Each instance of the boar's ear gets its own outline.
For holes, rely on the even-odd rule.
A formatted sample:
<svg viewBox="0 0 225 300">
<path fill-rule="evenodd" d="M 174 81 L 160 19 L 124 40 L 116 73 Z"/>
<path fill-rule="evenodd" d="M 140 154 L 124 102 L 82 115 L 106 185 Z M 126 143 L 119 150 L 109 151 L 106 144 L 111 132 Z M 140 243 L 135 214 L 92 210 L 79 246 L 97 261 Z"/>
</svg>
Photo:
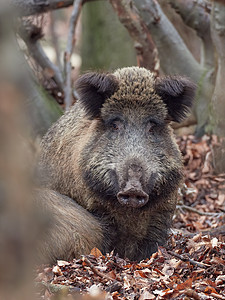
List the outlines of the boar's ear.
<svg viewBox="0 0 225 300">
<path fill-rule="evenodd" d="M 177 122 L 181 122 L 187 115 L 190 110 L 195 94 L 196 89 L 196 85 L 188 79 L 184 77 L 178 76 L 165 76 L 167 77 L 157 78 L 155 85 L 156 92 L 162 99 L 167 106 L 168 112 L 168 119 Z"/>
<path fill-rule="evenodd" d="M 111 96 L 118 88 L 118 81 L 114 75 L 108 74 L 103 74 L 97 73 L 91 72 L 93 73 L 88 73 L 80 77 L 76 82 L 75 87 L 79 96 L 79 101 L 83 104 L 85 109 L 87 113 L 91 118 L 97 118 L 100 114 L 100 110 L 105 100 Z"/>
</svg>

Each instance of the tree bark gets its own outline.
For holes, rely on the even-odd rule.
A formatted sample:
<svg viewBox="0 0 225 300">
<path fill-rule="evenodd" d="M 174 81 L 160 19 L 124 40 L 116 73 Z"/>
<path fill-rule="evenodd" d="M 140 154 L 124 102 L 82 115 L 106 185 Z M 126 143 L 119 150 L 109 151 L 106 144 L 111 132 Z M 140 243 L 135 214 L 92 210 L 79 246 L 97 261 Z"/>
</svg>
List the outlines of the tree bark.
<svg viewBox="0 0 225 300">
<path fill-rule="evenodd" d="M 212 98 L 212 108 L 210 124 L 210 130 L 217 135 L 223 138 L 221 142 L 221 147 L 214 147 L 214 151 L 215 171 L 218 173 L 225 172 L 225 127 L 224 116 L 225 108 L 224 89 L 225 67 L 225 1 L 213 1 L 211 16 L 211 29 L 213 40 L 214 45 L 216 49 L 217 55 L 217 60 L 218 66 L 214 92 Z"/>
<path fill-rule="evenodd" d="M 65 110 L 68 110 L 72 104 L 72 90 L 71 73 L 72 67 L 71 62 L 71 58 L 75 42 L 75 30 L 82 7 L 82 0 L 75 0 L 74 3 L 69 25 L 69 30 L 66 50 L 64 54 L 64 63 L 65 79 L 64 96 Z"/>
<path fill-rule="evenodd" d="M 160 63 L 162 70 L 167 74 L 185 74 L 191 78 L 197 83 L 201 77 L 203 70 L 200 65 L 195 59 L 183 41 L 173 25 L 165 15 L 162 10 L 160 6 L 156 0 L 133 0 L 139 10 L 141 15 L 147 26 L 152 36 L 157 48 L 159 53 Z"/>
<path fill-rule="evenodd" d="M 210 69 L 214 67 L 215 62 L 214 49 L 211 36 L 210 27 L 210 18 L 211 4 L 207 1 L 199 0 L 195 1 L 183 0 L 170 0 L 169 3 L 176 11 L 181 17 L 184 23 L 188 26 L 194 29 L 199 37 L 201 38 L 202 42 L 202 46 L 201 63 L 206 69 Z"/>
<path fill-rule="evenodd" d="M 82 12 L 82 47 L 81 51 L 82 55 L 82 70 L 114 70 L 114 69 L 136 64 L 136 58 L 135 51 L 133 47 L 133 41 L 130 37 L 126 29 L 120 22 L 112 7 L 108 1 L 95 1 L 84 5 Z"/>
<path fill-rule="evenodd" d="M 35 27 L 31 24 L 26 24 L 25 21 L 23 25 L 22 23 L 19 30 L 19 33 L 21 37 L 24 41 L 25 42 L 29 52 L 29 54 L 39 65 L 43 70 L 45 72 L 49 74 L 50 74 L 50 76 L 55 82 L 61 92 L 65 91 L 64 90 L 64 83 L 62 74 L 60 69 L 53 63 L 50 60 L 47 56 L 42 47 L 38 38 L 32 38 L 33 34 L 31 34 L 35 31 Z"/>
<path fill-rule="evenodd" d="M 194 57 L 198 62 L 200 62 L 201 50 L 201 41 L 194 30 L 190 27 L 185 24 L 181 17 L 171 5 L 168 0 L 157 0 L 159 3 L 164 13 L 165 14 L 176 29 L 179 34 L 186 45 Z"/>
<path fill-rule="evenodd" d="M 5 80 L 13 83 L 27 97 L 26 103 L 21 103 L 25 112 L 26 110 L 30 130 L 30 134 L 34 137 L 38 135 L 43 135 L 51 125 L 54 122 L 60 117 L 62 113 L 61 109 L 54 99 L 35 81 L 35 77 L 31 69 L 19 47 L 15 38 L 10 28 L 12 24 L 8 24 L 4 30 L 6 36 L 1 38 L 0 48 L 1 52 L 1 75 L 4 75 Z"/>
<path fill-rule="evenodd" d="M 65 7 L 68 7 L 72 5 L 74 1 L 72 0 L 10 0 L 10 3 L 14 11 L 20 15 L 25 16 L 27 16 L 46 12 L 51 10 L 58 9 Z"/>
<path fill-rule="evenodd" d="M 73 5 L 74 0 L 10 0 L 9 3 L 14 11 L 14 13 L 16 13 L 22 16 L 27 16 L 44 13 L 52 10 L 64 8 L 68 7 Z M 82 0 L 82 4 L 86 3 L 87 2 L 96 1 L 94 0 Z"/>
<path fill-rule="evenodd" d="M 213 127 L 213 132 L 220 136 L 225 136 L 225 129 L 224 114 L 225 110 L 224 91 L 225 66 L 225 7 L 225 3 L 221 3 L 221 1 L 214 1 L 213 4 L 211 18 L 212 16 L 211 23 L 211 28 L 214 46 L 215 46 L 217 54 L 218 67 L 215 85 L 215 88 L 212 99 L 212 107 L 213 111 L 211 123 Z"/>
<path fill-rule="evenodd" d="M 158 74 L 159 62 L 157 55 L 157 50 L 149 32 L 145 24 L 139 15 L 137 10 L 133 3 L 128 0 L 110 0 L 113 7 L 118 16 L 120 21 L 127 29 L 131 37 L 134 41 L 134 46 L 136 51 L 137 57 L 137 61 L 139 66 L 149 69 L 156 74 Z"/>
</svg>

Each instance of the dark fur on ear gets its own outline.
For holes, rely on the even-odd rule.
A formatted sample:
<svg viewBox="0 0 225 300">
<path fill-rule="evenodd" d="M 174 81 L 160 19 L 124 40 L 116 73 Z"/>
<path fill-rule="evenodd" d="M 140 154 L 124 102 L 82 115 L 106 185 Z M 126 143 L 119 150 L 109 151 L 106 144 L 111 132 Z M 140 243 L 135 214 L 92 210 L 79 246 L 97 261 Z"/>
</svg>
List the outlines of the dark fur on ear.
<svg viewBox="0 0 225 300">
<path fill-rule="evenodd" d="M 161 78 L 157 78 L 155 85 L 156 92 L 162 99 L 167 106 L 168 112 L 168 119 L 176 122 L 180 122 L 185 119 L 192 105 L 196 90 L 196 86 L 193 82 L 186 78 L 181 76 L 166 76 Z"/>
<path fill-rule="evenodd" d="M 103 74 L 92 72 L 93 73 L 88 73 L 80 77 L 77 81 L 75 87 L 79 96 L 79 100 L 84 106 L 86 111 L 90 118 L 94 118 L 99 117 L 101 108 L 105 100 L 111 96 L 117 90 L 119 83 L 115 76 L 111 74 Z"/>
</svg>

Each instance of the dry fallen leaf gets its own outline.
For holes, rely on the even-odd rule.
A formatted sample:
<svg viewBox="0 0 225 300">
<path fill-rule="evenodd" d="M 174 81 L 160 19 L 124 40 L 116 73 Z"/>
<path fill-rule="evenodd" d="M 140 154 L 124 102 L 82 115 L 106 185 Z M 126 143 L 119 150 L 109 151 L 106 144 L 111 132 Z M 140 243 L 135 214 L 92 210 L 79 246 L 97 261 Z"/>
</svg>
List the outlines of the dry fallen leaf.
<svg viewBox="0 0 225 300">
<path fill-rule="evenodd" d="M 68 286 L 71 293 L 73 292 L 72 288 L 81 293 L 80 298 L 66 296 L 60 300 L 68 299 L 83 300 L 103 299 L 118 300 L 133 299 L 131 300 L 164 299 L 180 300 L 185 299 L 224 299 L 225 289 L 225 231 L 224 227 L 225 219 L 224 213 L 225 199 L 225 174 L 214 175 L 211 166 L 211 153 L 212 145 L 221 143 L 218 138 L 205 136 L 198 142 L 191 136 L 178 138 L 179 144 L 184 157 L 185 167 L 185 180 L 186 186 L 182 190 L 179 203 L 182 210 L 177 212 L 173 222 L 174 229 L 172 237 L 168 242 L 167 249 L 162 247 L 150 257 L 140 262 L 133 262 L 119 257 L 112 252 L 103 256 L 99 249 L 94 248 L 89 255 L 74 259 L 72 262 L 58 261 L 56 266 L 50 267 L 40 266 L 37 270 L 37 280 L 42 286 L 40 294 L 43 300 L 51 300 L 53 295 L 46 286 L 50 284 L 60 286 Z M 192 211 L 186 210 L 185 207 L 190 207 Z"/>
<path fill-rule="evenodd" d="M 101 251 L 97 248 L 96 247 L 92 249 L 90 254 L 97 258 L 100 256 L 102 256 L 102 255 Z"/>
</svg>

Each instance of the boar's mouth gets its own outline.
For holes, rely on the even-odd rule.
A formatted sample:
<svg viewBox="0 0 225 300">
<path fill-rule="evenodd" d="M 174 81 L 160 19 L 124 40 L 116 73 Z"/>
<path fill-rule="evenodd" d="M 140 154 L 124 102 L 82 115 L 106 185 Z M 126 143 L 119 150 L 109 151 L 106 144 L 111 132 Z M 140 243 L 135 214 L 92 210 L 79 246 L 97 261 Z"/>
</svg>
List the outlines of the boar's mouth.
<svg viewBox="0 0 225 300">
<path fill-rule="evenodd" d="M 131 188 L 126 190 L 121 191 L 117 194 L 117 198 L 120 204 L 122 204 L 122 205 L 134 208 L 138 208 L 142 207 L 148 202 L 149 198 L 148 194 L 146 194 L 143 190 L 134 188 Z"/>
</svg>

